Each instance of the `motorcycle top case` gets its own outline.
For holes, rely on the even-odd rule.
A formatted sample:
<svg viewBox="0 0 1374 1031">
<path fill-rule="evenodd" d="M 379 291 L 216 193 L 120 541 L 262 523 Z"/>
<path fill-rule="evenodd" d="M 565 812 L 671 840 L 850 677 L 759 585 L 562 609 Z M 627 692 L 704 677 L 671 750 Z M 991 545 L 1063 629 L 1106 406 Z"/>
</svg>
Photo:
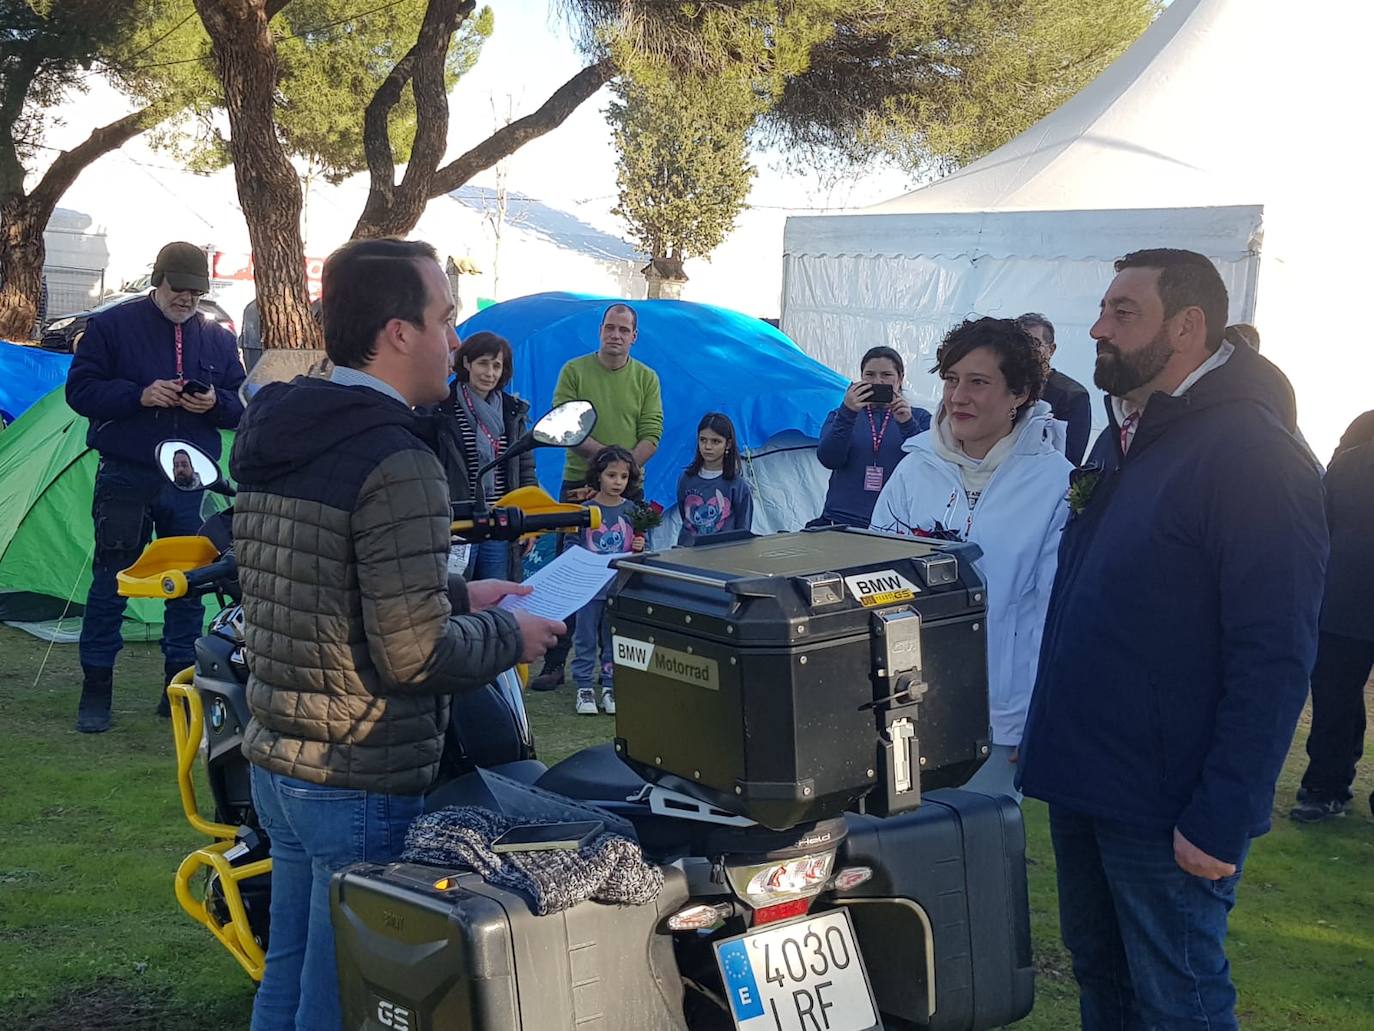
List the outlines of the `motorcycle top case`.
<svg viewBox="0 0 1374 1031">
<path fill-rule="evenodd" d="M 836 528 L 714 542 L 621 560 L 606 611 L 615 663 L 617 753 L 643 777 L 780 830 L 852 810 L 868 794 L 868 812 L 899 812 L 919 804 L 920 789 L 963 783 L 986 757 L 989 740 L 985 637 L 985 587 L 976 568 L 977 545 L 909 538 Z"/>
<path fill-rule="evenodd" d="M 331 880 L 332 909 L 344 1031 L 685 1031 L 682 984 L 675 963 L 671 933 L 660 933 L 660 925 L 688 899 L 686 876 L 677 867 L 664 867 L 665 883 L 656 902 L 637 906 L 616 906 L 587 901 L 560 912 L 537 916 L 523 896 L 489 884 L 473 872 L 426 865 L 361 863 L 343 869 Z"/>
</svg>

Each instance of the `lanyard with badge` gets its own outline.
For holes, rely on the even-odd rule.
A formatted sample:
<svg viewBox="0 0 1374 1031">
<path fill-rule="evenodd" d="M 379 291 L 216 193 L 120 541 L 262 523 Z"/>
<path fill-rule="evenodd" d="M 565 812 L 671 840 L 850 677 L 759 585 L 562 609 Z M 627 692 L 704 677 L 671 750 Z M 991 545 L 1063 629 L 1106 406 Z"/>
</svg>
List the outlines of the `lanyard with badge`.
<svg viewBox="0 0 1374 1031">
<path fill-rule="evenodd" d="M 885 411 L 881 427 L 878 427 L 873 417 L 871 407 L 866 407 L 866 411 L 870 427 L 873 449 L 873 463 L 865 468 L 864 481 L 864 491 L 879 492 L 883 489 L 885 475 L 884 468 L 878 462 L 880 450 L 892 415 L 890 408 Z"/>
</svg>

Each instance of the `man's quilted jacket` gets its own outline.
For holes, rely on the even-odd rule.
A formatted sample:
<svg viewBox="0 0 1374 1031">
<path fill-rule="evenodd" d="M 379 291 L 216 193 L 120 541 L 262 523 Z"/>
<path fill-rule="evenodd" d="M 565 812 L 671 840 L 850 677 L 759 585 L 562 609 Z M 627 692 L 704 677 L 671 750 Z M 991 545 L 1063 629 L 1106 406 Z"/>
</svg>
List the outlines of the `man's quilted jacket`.
<svg viewBox="0 0 1374 1031">
<path fill-rule="evenodd" d="M 249 760 L 275 773 L 321 784 L 395 794 L 419 794 L 432 786 L 450 713 L 449 695 L 478 687 L 515 663 L 521 650 L 518 626 L 510 613 L 494 610 L 453 616 L 448 593 L 449 509 L 445 473 L 433 450 L 433 423 L 377 390 L 306 378 L 262 388 L 247 409 L 232 451 L 231 470 L 239 485 L 234 518 L 235 551 L 243 594 L 251 717 L 243 748 Z"/>
</svg>

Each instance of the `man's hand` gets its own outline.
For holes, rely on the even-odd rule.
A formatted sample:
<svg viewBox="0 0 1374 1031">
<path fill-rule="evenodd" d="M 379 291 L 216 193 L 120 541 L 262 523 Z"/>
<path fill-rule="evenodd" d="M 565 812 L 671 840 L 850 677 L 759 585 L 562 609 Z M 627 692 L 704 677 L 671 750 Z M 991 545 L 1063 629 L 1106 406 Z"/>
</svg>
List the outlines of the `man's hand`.
<svg viewBox="0 0 1374 1031">
<path fill-rule="evenodd" d="M 532 593 L 533 587 L 504 580 L 484 579 L 467 582 L 467 587 L 469 606 L 473 612 L 497 606 L 507 595 L 524 596 Z"/>
<path fill-rule="evenodd" d="M 896 394 L 890 406 L 890 410 L 895 420 L 900 424 L 908 423 L 912 417 L 912 411 L 909 402 L 899 394 Z"/>
<path fill-rule="evenodd" d="M 1173 833 L 1174 854 L 1177 865 L 1187 873 L 1208 880 L 1216 880 L 1233 875 L 1236 871 L 1236 866 L 1217 859 L 1207 854 L 1187 840 L 1176 827 Z"/>
<path fill-rule="evenodd" d="M 214 407 L 216 402 L 216 394 L 212 385 L 205 393 L 197 395 L 190 394 L 183 392 L 179 395 L 180 406 L 185 409 L 195 414 L 204 414 Z"/>
<path fill-rule="evenodd" d="M 593 437 L 589 436 L 580 444 L 575 446 L 572 450 L 580 456 L 589 460 L 595 457 L 598 452 L 604 448 L 604 445 Z"/>
<path fill-rule="evenodd" d="M 140 404 L 145 407 L 160 407 L 165 408 L 178 407 L 181 400 L 181 388 L 178 382 L 171 380 L 155 380 L 143 389 L 140 399 Z"/>
<path fill-rule="evenodd" d="M 862 381 L 851 384 L 844 396 L 843 406 L 858 414 L 867 403 L 872 391 L 872 384 Z"/>
<path fill-rule="evenodd" d="M 597 489 L 589 486 L 571 488 L 566 493 L 566 498 L 568 502 L 575 502 L 580 503 L 594 497 L 597 493 Z"/>
<path fill-rule="evenodd" d="M 1009 764 L 1019 764 L 1019 747 L 1014 747 L 1008 759 Z"/>
<path fill-rule="evenodd" d="M 513 614 L 520 628 L 523 649 L 520 656 L 520 661 L 529 663 L 543 656 L 556 642 L 558 637 L 566 633 L 566 625 L 561 621 L 545 619 L 517 609 Z"/>
</svg>

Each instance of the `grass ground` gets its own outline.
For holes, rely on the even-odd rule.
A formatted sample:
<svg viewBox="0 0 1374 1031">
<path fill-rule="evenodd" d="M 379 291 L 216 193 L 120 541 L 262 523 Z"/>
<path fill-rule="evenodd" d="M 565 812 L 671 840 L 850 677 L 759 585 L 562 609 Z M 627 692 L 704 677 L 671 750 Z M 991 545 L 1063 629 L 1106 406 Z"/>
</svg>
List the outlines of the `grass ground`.
<svg viewBox="0 0 1374 1031">
<path fill-rule="evenodd" d="M 171 894 L 171 877 L 179 860 L 200 840 L 183 822 L 171 770 L 172 745 L 167 724 L 152 713 L 162 661 L 153 645 L 131 645 L 121 657 L 117 680 L 114 730 L 102 736 L 79 736 L 71 729 L 80 676 L 73 646 L 49 647 L 13 629 L 0 627 L 0 1002 L 6 1025 L 36 1031 L 246 1028 L 251 1005 L 251 983 L 226 953 L 181 913 Z M 1298 1028 L 1374 1030 L 1374 823 L 1365 800 L 1374 784 L 1374 769 L 1365 764 L 1353 815 L 1328 825 L 1300 828 L 1279 817 L 1271 834 L 1255 843 L 1233 919 L 1230 952 L 1241 997 L 1243 1026 L 1252 1031 Z M 1029 879 L 1038 979 L 1036 1008 L 1020 1029 L 1050 1031 L 1077 1027 L 1075 990 L 1058 934 L 1053 864 L 1044 806 L 1028 801 Z M 543 757 L 549 762 L 611 735 L 610 717 L 575 717 L 567 690 L 528 698 Z M 1300 767 L 1305 723 L 1279 788 L 1281 806 L 1292 800 Z"/>
</svg>

